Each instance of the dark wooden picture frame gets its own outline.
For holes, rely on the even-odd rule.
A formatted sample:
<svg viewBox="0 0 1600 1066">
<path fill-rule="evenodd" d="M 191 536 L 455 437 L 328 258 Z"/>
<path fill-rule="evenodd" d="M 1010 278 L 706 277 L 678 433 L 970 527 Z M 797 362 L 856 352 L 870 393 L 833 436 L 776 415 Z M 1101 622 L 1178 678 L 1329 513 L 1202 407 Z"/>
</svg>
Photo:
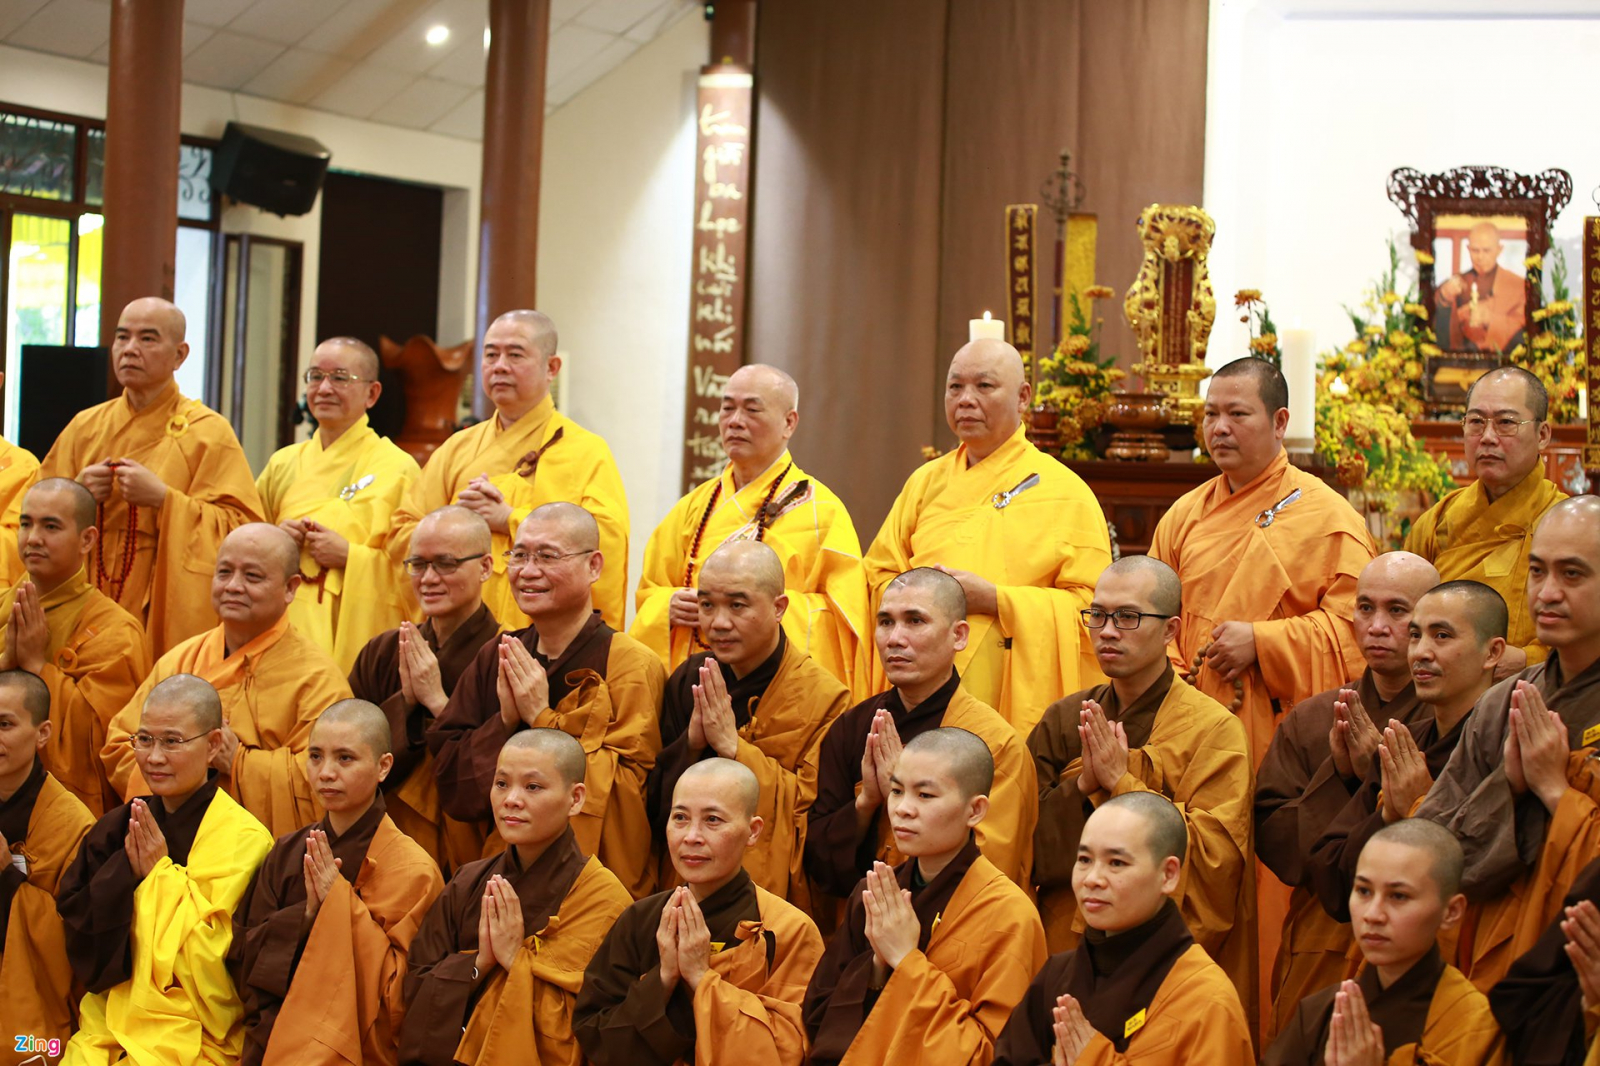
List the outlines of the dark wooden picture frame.
<svg viewBox="0 0 1600 1066">
<path fill-rule="evenodd" d="M 1387 194 L 1410 222 L 1412 247 L 1427 257 L 1418 261 L 1419 301 L 1432 312 L 1437 308 L 1434 263 L 1435 242 L 1440 220 L 1456 215 L 1488 219 L 1513 217 L 1522 221 L 1528 256 L 1545 256 L 1549 251 L 1550 233 L 1557 216 L 1570 200 L 1574 186 L 1569 172 L 1556 167 L 1530 176 L 1494 166 L 1467 166 L 1429 175 L 1411 168 L 1396 168 L 1389 177 Z M 1462 383 L 1506 361 L 1517 343 L 1507 342 L 1503 351 L 1481 350 L 1452 343 L 1448 330 L 1437 337 L 1441 354 L 1424 360 L 1423 398 L 1435 413 L 1462 407 L 1465 393 Z M 1533 321 L 1533 313 L 1542 306 L 1542 287 L 1524 271 L 1523 330 Z M 1441 370 L 1450 371 L 1437 381 Z"/>
</svg>

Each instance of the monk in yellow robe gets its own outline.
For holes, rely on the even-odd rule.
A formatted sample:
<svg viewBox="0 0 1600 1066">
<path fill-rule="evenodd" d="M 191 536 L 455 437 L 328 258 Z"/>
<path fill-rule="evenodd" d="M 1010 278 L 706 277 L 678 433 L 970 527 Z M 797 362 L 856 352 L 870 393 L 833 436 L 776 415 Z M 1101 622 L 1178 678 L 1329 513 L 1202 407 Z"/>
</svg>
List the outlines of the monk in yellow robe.
<svg viewBox="0 0 1600 1066">
<path fill-rule="evenodd" d="M 40 461 L 24 448 L 0 438 L 0 581 L 12 585 L 22 577 L 24 569 L 15 541 L 24 493 L 37 480 L 40 467 Z M 5 375 L 0 372 L 0 387 L 4 383 Z"/>
<path fill-rule="evenodd" d="M 494 416 L 455 434 L 436 450 L 394 514 L 387 544 L 392 559 L 398 564 L 408 550 L 413 527 L 422 516 L 446 504 L 459 503 L 484 516 L 494 535 L 494 576 L 485 591 L 485 599 L 504 627 L 519 628 L 522 621 L 502 554 L 511 548 L 521 524 L 533 509 L 547 502 L 571 502 L 590 512 L 600 527 L 600 549 L 610 563 L 594 598 L 608 625 L 620 630 L 625 624 L 629 525 L 627 505 L 620 474 L 605 441 L 555 410 L 549 387 L 561 368 L 555 324 L 546 316 L 533 310 L 506 311 L 490 325 L 483 338 L 483 389 L 496 408 Z"/>
<path fill-rule="evenodd" d="M 698 577 L 699 629 L 709 643 L 709 652 L 692 654 L 668 679 L 660 716 L 661 750 L 646 783 L 650 814 L 657 842 L 666 838 L 677 779 L 699 760 L 718 757 L 737 761 L 752 770 L 759 783 L 760 840 L 744 853 L 744 867 L 757 886 L 805 909 L 810 903 L 802 865 L 808 811 L 816 795 L 818 753 L 829 726 L 851 703 L 846 687 L 791 642 L 781 623 L 788 607 L 781 561 L 774 549 L 751 541 L 724 544 L 708 558 Z"/>
<path fill-rule="evenodd" d="M 1446 495 L 1416 520 L 1407 536 L 1405 548 L 1435 563 L 1443 580 L 1471 579 L 1488 585 L 1500 594 L 1511 610 L 1511 627 L 1498 678 L 1503 679 L 1544 658 L 1548 651 L 1537 640 L 1526 597 L 1528 557 L 1534 528 L 1549 507 L 1568 496 L 1546 474 L 1544 454 L 1551 440 L 1547 390 L 1535 375 L 1520 367 L 1504 365 L 1480 377 L 1469 391 L 1463 424 L 1466 465 L 1477 480 Z"/>
<path fill-rule="evenodd" d="M 304 636 L 331 653 L 342 670 L 348 671 L 368 639 L 398 624 L 408 614 L 401 574 L 385 550 L 391 516 L 420 470 L 414 458 L 369 428 L 367 412 L 380 396 L 379 360 L 370 347 L 355 338 L 339 337 L 318 344 L 306 373 L 306 402 L 318 426 L 310 439 L 275 452 L 256 482 L 267 518 L 294 537 L 301 550 L 300 568 L 304 579 L 289 610 L 290 620 Z"/>
<path fill-rule="evenodd" d="M 748 766 L 721 757 L 695 763 L 676 780 L 667 832 L 668 852 L 682 886 L 638 901 L 620 916 L 589 964 L 573 1015 L 573 1032 L 588 1061 L 596 1066 L 744 1066 L 752 1063 L 803 1066 L 806 1046 L 801 1010 L 805 989 L 824 948 L 818 929 L 802 910 L 752 882 L 744 853 L 762 837 L 760 783 Z"/>
<path fill-rule="evenodd" d="M 175 305 L 155 297 L 131 302 L 119 318 L 110 359 L 123 395 L 79 413 L 64 429 L 41 464 L 39 477 L 73 477 L 90 490 L 99 506 L 99 538 L 89 575 L 96 587 L 121 605 L 143 625 L 153 654 L 158 657 L 212 625 L 206 590 L 218 548 L 229 531 L 262 516 L 262 506 L 246 459 L 227 419 L 179 393 L 173 375 L 188 355 L 183 314 Z"/>
<path fill-rule="evenodd" d="M 63 926 L 54 904 L 57 885 L 95 819 L 90 812 L 45 769 L 41 757 L 52 730 L 49 689 L 36 677 L 17 669 L 0 670 L 0 818 L 0 997 L 10 1035 L 31 1037 L 41 1047 L 0 1045 L 0 1062 L 15 1063 L 55 1042 L 55 1056 L 76 1027 L 77 1003 L 82 990 L 74 988 Z"/>
<path fill-rule="evenodd" d="M 1313 844 L 1350 801 L 1351 793 L 1376 768 L 1383 727 L 1393 720 L 1406 725 L 1426 715 L 1412 680 L 1408 653 L 1411 617 L 1420 598 L 1438 583 L 1438 573 L 1428 561 L 1407 551 L 1382 553 L 1363 568 L 1358 579 L 1353 626 L 1355 640 L 1368 666 L 1358 679 L 1300 702 L 1281 719 L 1257 772 L 1254 810 L 1256 855 L 1291 892 L 1277 957 L 1268 964 L 1270 1008 L 1264 1019 L 1264 1039 L 1269 1044 L 1306 996 L 1352 975 L 1359 960 L 1347 922 L 1333 920 L 1319 899 L 1308 863 Z"/>
<path fill-rule="evenodd" d="M 160 658 L 130 702 L 110 722 L 102 755 L 112 788 L 130 799 L 148 790 L 129 741 L 136 731 L 141 707 L 154 687 L 175 674 L 195 674 L 216 687 L 223 705 L 222 742 L 213 754 L 212 767 L 219 773 L 218 784 L 272 831 L 287 833 L 317 819 L 322 811 L 307 778 L 305 758 L 311 725 L 324 708 L 351 695 L 347 682 L 328 654 L 301 635 L 290 623 L 286 612 L 301 579 L 297 569 L 298 550 L 287 533 L 274 526 L 254 522 L 227 535 L 217 556 L 211 598 L 219 624 L 208 632 L 186 640 Z"/>
<path fill-rule="evenodd" d="M 890 778 L 889 818 L 906 861 L 896 868 L 878 862 L 850 894 L 847 917 L 832 937 L 805 993 L 804 1012 L 813 1066 L 918 1066 L 925 1063 L 988 1063 L 999 1033 L 1047 955 L 1044 931 L 1028 895 L 980 854 L 972 831 L 988 814 L 987 793 L 993 782 L 994 765 L 985 742 L 965 730 L 945 727 L 925 732 L 906 744 Z"/>
<path fill-rule="evenodd" d="M 402 995 L 409 944 L 444 885 L 437 865 L 387 817 L 379 784 L 392 765 L 387 718 L 379 708 L 363 700 L 348 700 L 330 706 L 313 726 L 308 757 L 311 778 L 327 815 L 321 822 L 279 838 L 263 863 L 235 917 L 229 964 L 245 1007 L 245 1044 L 240 1066 L 281 1063 L 287 1066 L 339 1066 L 346 1063 L 395 1064 L 403 1005 Z"/>
<path fill-rule="evenodd" d="M 866 555 L 864 564 L 875 607 L 889 581 L 913 567 L 932 566 L 952 574 L 962 584 L 971 621 L 970 639 L 955 663 L 964 687 L 981 702 L 993 707 L 1025 738 L 1050 701 L 1103 680 L 1076 612 L 1087 607 L 1095 580 L 1111 561 L 1107 522 L 1098 501 L 1078 476 L 1028 442 L 1023 418 L 1032 395 L 1018 351 L 1002 341 L 971 342 L 956 353 L 947 378 L 944 414 L 961 443 L 954 451 L 925 464 L 911 475 Z M 885 688 L 881 672 L 866 692 Z"/>
<path fill-rule="evenodd" d="M 1427 820 L 1410 819 L 1394 822 L 1373 835 L 1362 850 L 1348 906 L 1364 962 L 1358 976 L 1307 997 L 1262 1058 L 1263 1066 L 1362 1066 L 1369 1063 L 1390 1066 L 1430 1063 L 1496 1066 L 1506 1062 L 1503 1038 L 1487 998 L 1440 955 L 1439 938 L 1459 925 L 1467 902 L 1460 889 L 1463 860 L 1460 845 L 1446 830 Z"/>
<path fill-rule="evenodd" d="M 1165 649 L 1177 631 L 1182 592 L 1175 572 L 1148 556 L 1131 556 L 1111 565 L 1101 576 L 1083 623 L 1095 640 L 1095 652 L 1110 683 L 1070 695 L 1048 707 L 1029 740 L 1040 791 L 1039 821 L 1035 831 L 1033 877 L 1050 946 L 1062 952 L 1077 945 L 1091 924 L 1074 897 L 1080 838 L 1092 813 L 1114 797 L 1133 792 L 1156 792 L 1176 804 L 1189 844 L 1183 877 L 1171 893 L 1188 935 L 1223 967 L 1246 1003 L 1255 994 L 1255 927 L 1250 877 L 1252 793 L 1250 763 L 1242 724 L 1225 708 L 1175 676 Z"/>
<path fill-rule="evenodd" d="M 273 842 L 268 830 L 218 786 L 211 773 L 224 744 L 223 707 L 214 688 L 193 675 L 175 675 L 149 691 L 133 733 L 141 778 L 150 782 L 151 792 L 109 812 L 96 822 L 60 883 L 57 899 L 74 977 L 89 992 L 81 1001 L 79 1027 L 60 1061 L 68 1066 L 113 1066 L 119 1062 L 151 1066 L 233 1066 L 243 1044 L 243 1009 L 225 962 L 232 940 L 232 914 Z"/>
<path fill-rule="evenodd" d="M 596 856 L 636 899 L 650 893 L 655 877 L 644 782 L 660 747 L 658 716 L 665 677 L 659 658 L 638 642 L 606 625 L 594 604 L 592 591 L 611 562 L 603 553 L 596 520 L 573 503 L 552 503 L 536 508 L 520 526 L 510 566 L 520 609 L 533 623 L 483 646 L 427 734 L 442 809 L 460 822 L 478 822 L 485 837 L 489 834 L 490 796 L 500 748 L 512 734 L 531 728 L 553 727 L 579 739 L 587 761 L 584 808 L 572 820 L 579 848 Z M 485 854 L 498 849 L 501 842 L 490 837 Z"/>
<path fill-rule="evenodd" d="M 678 500 L 647 542 L 630 634 L 660 654 L 668 671 L 674 670 L 697 650 L 704 650 L 695 580 L 711 554 L 721 545 L 744 540 L 762 541 L 779 555 L 788 605 L 782 624 L 789 641 L 847 687 L 866 686 L 871 648 L 866 586 L 858 536 L 845 506 L 832 491 L 795 465 L 787 446 L 799 420 L 797 387 L 791 376 L 773 367 L 753 363 L 737 370 L 724 386 L 719 423 L 720 440 L 729 460 L 721 474 Z"/>
<path fill-rule="evenodd" d="M 1074 847 L 1073 889 L 1086 921 L 1086 935 L 1075 948 L 1052 956 L 1038 972 L 998 1038 L 994 1066 L 1036 1066 L 1047 1063 L 1104 1066 L 1204 1063 L 1245 1064 L 1254 1061 L 1250 1027 L 1234 985 L 1193 936 L 1175 899 L 1189 874 L 1184 857 L 1195 845 L 1189 816 L 1157 793 L 1128 792 L 1105 801 L 1089 816 Z"/>
<path fill-rule="evenodd" d="M 1545 929 L 1535 944 L 1515 961 L 1509 971 L 1488 993 L 1491 1008 L 1506 1038 L 1511 1060 L 1521 1066 L 1588 1066 L 1600 1056 L 1595 1037 L 1600 1019 L 1600 888 L 1600 857 L 1583 868 L 1565 899 L 1564 905 Z"/>
<path fill-rule="evenodd" d="M 499 855 L 469 863 L 456 872 L 412 941 L 405 990 L 406 1015 L 401 1032 L 399 1060 L 407 1066 L 495 1066 L 515 1062 L 535 1062 L 543 1066 L 580 1066 L 584 1059 L 574 1039 L 574 1007 L 587 967 L 616 921 L 633 901 L 621 883 L 594 857 L 581 852 L 569 821 L 584 808 L 586 763 L 582 743 L 563 731 L 541 727 L 519 731 L 504 743 L 490 794 L 497 831 L 507 848 Z"/>
<path fill-rule="evenodd" d="M 1030 752 L 1010 724 L 964 689 L 954 664 L 969 634 L 963 588 L 951 575 L 920 567 L 892 580 L 878 600 L 876 647 L 892 687 L 848 710 L 832 723 L 819 752 L 817 795 L 809 811 L 804 861 L 812 885 L 813 913 L 821 921 L 829 918 L 823 899 L 842 900 L 875 864 L 900 865 L 906 856 L 885 813 L 892 775 L 904 743 L 935 728 L 959 728 L 980 737 L 989 748 L 995 778 L 986 791 L 988 815 L 973 830 L 979 850 L 990 863 L 1023 888 L 1031 890 L 1034 832 L 1039 815 L 1037 782 Z"/>
<path fill-rule="evenodd" d="M 489 559 L 492 536 L 483 518 L 455 504 L 425 515 L 416 527 L 405 566 L 422 611 L 422 624 L 406 623 L 373 637 L 359 655 L 348 679 L 354 696 L 380 705 L 388 719 L 394 746 L 394 765 L 382 785 L 388 816 L 402 832 L 415 841 L 447 872 L 481 856 L 483 841 L 476 825 L 464 824 L 443 813 L 426 735 L 460 680 L 485 646 L 497 642 L 501 627 L 482 600 L 481 590 L 493 571 Z"/>
<path fill-rule="evenodd" d="M 40 676 L 48 687 L 52 730 L 43 757 L 47 770 L 96 816 L 122 801 L 110 787 L 100 755 L 110 719 L 127 704 L 151 668 L 142 629 L 130 614 L 89 582 L 85 569 L 97 540 L 94 499 L 80 483 L 62 477 L 39 482 L 26 494 L 20 515 L 20 553 L 26 568 L 23 581 L 0 591 L 0 669 L 18 668 Z"/>
</svg>

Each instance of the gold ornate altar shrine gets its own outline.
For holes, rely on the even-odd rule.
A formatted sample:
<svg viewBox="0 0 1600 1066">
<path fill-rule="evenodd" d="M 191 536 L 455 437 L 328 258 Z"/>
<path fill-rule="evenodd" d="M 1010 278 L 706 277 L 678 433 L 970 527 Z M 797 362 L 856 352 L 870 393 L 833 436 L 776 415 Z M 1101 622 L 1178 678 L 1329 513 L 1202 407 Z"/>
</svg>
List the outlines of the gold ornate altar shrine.
<svg viewBox="0 0 1600 1066">
<path fill-rule="evenodd" d="M 1216 224 L 1207 213 L 1195 206 L 1151 204 L 1140 216 L 1138 231 L 1145 250 L 1138 275 L 1125 298 L 1124 313 L 1135 336 L 1142 360 L 1132 368 L 1144 378 L 1150 391 L 1167 395 L 1173 423 L 1193 423 L 1202 407 L 1198 384 L 1212 373 L 1204 364 L 1209 336 L 1217 311 L 1207 263 Z"/>
</svg>

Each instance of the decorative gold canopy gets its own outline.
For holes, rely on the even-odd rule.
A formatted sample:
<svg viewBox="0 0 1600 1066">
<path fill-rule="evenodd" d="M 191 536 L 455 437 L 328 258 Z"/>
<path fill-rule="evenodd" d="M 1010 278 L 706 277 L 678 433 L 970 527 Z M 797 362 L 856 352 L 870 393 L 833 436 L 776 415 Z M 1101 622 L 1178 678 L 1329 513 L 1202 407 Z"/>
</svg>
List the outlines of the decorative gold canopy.
<svg viewBox="0 0 1600 1066">
<path fill-rule="evenodd" d="M 1133 368 L 1146 379 L 1150 391 L 1171 395 L 1177 421 L 1188 421 L 1200 407 L 1198 383 L 1211 374 L 1204 364 L 1209 336 L 1216 316 L 1216 304 L 1207 265 L 1215 224 L 1207 213 L 1195 206 L 1151 204 L 1141 215 L 1138 225 L 1144 252 L 1139 273 L 1125 298 L 1124 312 L 1143 358 Z"/>
</svg>

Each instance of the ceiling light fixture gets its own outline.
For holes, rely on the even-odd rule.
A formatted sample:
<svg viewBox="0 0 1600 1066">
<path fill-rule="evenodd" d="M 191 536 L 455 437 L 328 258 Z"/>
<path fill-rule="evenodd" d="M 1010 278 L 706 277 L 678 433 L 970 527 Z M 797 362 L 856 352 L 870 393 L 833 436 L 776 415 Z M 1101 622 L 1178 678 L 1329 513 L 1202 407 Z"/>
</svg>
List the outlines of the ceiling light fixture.
<svg viewBox="0 0 1600 1066">
<path fill-rule="evenodd" d="M 425 34 L 425 39 L 428 44 L 436 46 L 444 43 L 450 37 L 450 29 L 446 26 L 441 24 L 430 27 Z"/>
</svg>

